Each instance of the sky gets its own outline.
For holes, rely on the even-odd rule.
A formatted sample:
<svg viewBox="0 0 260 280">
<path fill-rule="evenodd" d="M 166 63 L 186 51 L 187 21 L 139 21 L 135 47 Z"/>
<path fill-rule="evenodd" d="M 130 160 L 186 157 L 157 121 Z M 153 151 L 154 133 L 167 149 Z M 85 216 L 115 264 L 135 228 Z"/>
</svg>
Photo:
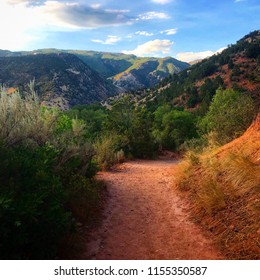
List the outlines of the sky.
<svg viewBox="0 0 260 280">
<path fill-rule="evenodd" d="M 0 0 L 0 49 L 16 51 L 23 50 L 32 50 L 44 48 L 72 49 L 77 50 L 88 50 L 134 54 L 138 56 L 148 56 L 163 57 L 170 56 L 186 62 L 207 57 L 224 49 L 228 44 L 232 44 L 250 32 L 260 28 L 260 0 L 129 0 L 58 0 L 54 1 L 38 0 Z"/>
</svg>

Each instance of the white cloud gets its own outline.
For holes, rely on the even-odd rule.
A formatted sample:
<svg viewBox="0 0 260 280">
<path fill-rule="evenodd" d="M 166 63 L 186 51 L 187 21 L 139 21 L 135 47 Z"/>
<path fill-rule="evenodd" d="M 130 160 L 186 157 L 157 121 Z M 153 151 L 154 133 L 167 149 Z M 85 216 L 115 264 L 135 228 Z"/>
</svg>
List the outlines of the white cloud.
<svg viewBox="0 0 260 280">
<path fill-rule="evenodd" d="M 244 0 L 235 0 L 234 2 L 237 3 L 246 1 Z"/>
<path fill-rule="evenodd" d="M 98 9 L 102 6 L 101 5 L 100 3 L 93 3 L 95 4 L 91 4 L 90 7 L 94 9 Z"/>
<path fill-rule="evenodd" d="M 164 30 L 160 32 L 161 34 L 172 35 L 173 35 L 177 33 L 177 28 L 173 28 L 173 29 Z"/>
<path fill-rule="evenodd" d="M 106 10 L 102 9 L 100 4 L 96 3 L 89 6 L 84 5 L 77 2 L 73 2 L 53 1 L 49 0 L 45 1 L 19 0 L 4 0 L 4 9 L 1 4 L 1 10 L 6 10 L 2 13 L 8 14 L 7 13 L 12 14 L 12 21 L 17 22 L 17 18 L 13 16 L 12 10 L 20 9 L 24 13 L 29 14 L 35 18 L 38 18 L 37 23 L 46 26 L 52 26 L 66 28 L 79 29 L 112 26 L 127 24 L 134 19 L 129 17 L 125 14 L 130 10 Z"/>
<path fill-rule="evenodd" d="M 151 12 L 147 12 L 143 14 L 141 14 L 139 15 L 138 20 L 143 20 L 160 19 L 167 19 L 171 17 L 167 14 L 162 12 L 150 11 Z"/>
<path fill-rule="evenodd" d="M 211 56 L 215 54 L 221 53 L 226 48 L 222 48 L 214 52 L 209 50 L 208 51 L 198 52 L 188 52 L 178 53 L 176 56 L 177 59 L 183 61 L 187 62 L 191 62 L 197 60 L 203 59 Z"/>
<path fill-rule="evenodd" d="M 129 10 L 121 10 L 109 9 L 104 10 L 109 13 L 128 13 L 131 11 Z"/>
<path fill-rule="evenodd" d="M 128 16 L 128 10 L 104 10 L 99 3 L 95 3 L 90 6 L 87 6 L 76 0 L 74 1 L 29 0 L 1 0 L 0 7 L 0 32 L 1 36 L 0 43 L 0 48 L 14 50 L 23 49 L 27 49 L 32 42 L 43 41 L 49 33 L 51 31 L 72 31 L 82 29 L 90 29 L 102 27 L 117 26 L 132 23 L 136 19 Z M 108 43 L 115 42 L 115 38 L 108 38 Z"/>
<path fill-rule="evenodd" d="M 155 33 L 151 33 L 144 31 L 137 31 L 135 34 L 143 36 L 153 36 L 154 34 Z"/>
<path fill-rule="evenodd" d="M 107 45 L 112 45 L 116 43 L 121 40 L 121 38 L 113 35 L 108 35 L 106 39 L 107 40 L 93 39 L 90 41 L 94 42 L 99 43 Z"/>
<path fill-rule="evenodd" d="M 172 0 L 152 0 L 152 2 L 159 4 L 166 4 L 172 2 Z"/>
<path fill-rule="evenodd" d="M 138 45 L 136 49 L 129 51 L 123 51 L 123 53 L 128 54 L 133 54 L 139 56 L 159 56 L 162 54 L 164 55 L 170 53 L 171 51 L 171 47 L 173 44 L 174 43 L 169 40 L 161 40 L 157 39 L 155 40 L 149 41 L 141 45 Z"/>
</svg>

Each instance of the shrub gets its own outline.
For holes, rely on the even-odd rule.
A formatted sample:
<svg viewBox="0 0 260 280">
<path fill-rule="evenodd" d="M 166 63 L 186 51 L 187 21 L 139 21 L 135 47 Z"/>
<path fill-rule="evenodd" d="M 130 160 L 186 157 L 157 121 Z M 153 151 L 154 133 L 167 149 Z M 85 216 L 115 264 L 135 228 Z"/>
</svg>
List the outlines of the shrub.
<svg viewBox="0 0 260 280">
<path fill-rule="evenodd" d="M 98 164 L 102 170 L 105 170 L 122 161 L 124 157 L 124 156 L 123 152 L 121 148 L 122 146 L 122 142 L 119 136 L 115 133 L 110 133 L 112 134 L 106 134 L 102 135 L 98 138 L 94 144 L 94 148 L 96 153 L 95 158 Z"/>
<path fill-rule="evenodd" d="M 163 114 L 158 114 L 157 116 L 157 111 L 159 112 L 161 110 L 160 106 L 155 113 L 155 119 L 156 119 L 153 131 L 153 134 L 155 138 L 163 148 L 170 149 L 175 149 L 179 148 L 181 144 L 183 144 L 185 140 L 190 139 L 196 136 L 196 131 L 194 119 L 193 115 L 187 111 L 182 111 L 172 110 Z"/>
<path fill-rule="evenodd" d="M 9 146 L 20 144 L 33 145 L 41 145 L 49 141 L 52 137 L 56 119 L 58 114 L 53 110 L 41 109 L 38 97 L 33 89 L 33 85 L 30 85 L 31 91 L 27 93 L 24 98 L 17 92 L 9 94 L 2 89 L 0 93 L 0 137 L 3 141 L 4 145 Z"/>
<path fill-rule="evenodd" d="M 243 93 L 232 90 L 225 90 L 219 89 L 214 97 L 209 109 L 209 111 L 206 115 L 201 121 L 199 125 L 201 131 L 205 133 L 214 132 L 216 136 L 216 140 L 221 144 L 224 144 L 228 142 L 241 135 L 251 123 L 253 119 L 255 110 L 252 99 L 250 97 Z"/>
<path fill-rule="evenodd" d="M 3 90 L 0 94 L 0 219 L 1 228 L 0 235 L 0 258 L 13 259 L 48 259 L 55 258 L 61 241 L 66 236 L 71 236 L 74 222 L 71 220 L 86 222 L 92 214 L 91 210 L 97 203 L 99 189 L 93 178 L 97 170 L 92 160 L 94 153 L 92 146 L 85 140 L 85 124 L 82 120 L 72 119 L 55 109 L 42 108 L 31 84 L 30 86 L 31 92 L 21 96 L 18 91 L 10 95 Z"/>
<path fill-rule="evenodd" d="M 1 145 L 0 150 L 0 180 L 1 184 L 0 193 L 0 220 L 1 224 L 0 239 L 0 259 L 47 259 L 55 257 L 57 248 L 59 241 L 69 230 L 71 221 L 69 212 L 64 209 L 64 203 L 66 199 L 63 188 L 58 176 L 53 173 L 57 152 L 53 149 L 47 146 L 35 149 L 19 146 L 11 148 L 5 148 Z"/>
</svg>

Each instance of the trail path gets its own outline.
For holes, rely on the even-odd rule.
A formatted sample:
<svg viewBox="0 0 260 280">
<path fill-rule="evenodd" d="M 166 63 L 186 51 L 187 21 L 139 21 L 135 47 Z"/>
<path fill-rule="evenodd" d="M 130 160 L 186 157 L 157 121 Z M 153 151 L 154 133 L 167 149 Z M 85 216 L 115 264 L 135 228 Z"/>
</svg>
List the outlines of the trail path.
<svg viewBox="0 0 260 280">
<path fill-rule="evenodd" d="M 120 165 L 117 169 L 113 171 L 100 173 L 98 177 L 105 182 L 108 188 L 108 196 L 104 212 L 104 219 L 99 227 L 92 230 L 89 238 L 92 241 L 87 244 L 86 251 L 82 257 L 86 259 L 98 259 L 113 260 L 120 259 L 124 260 L 131 259 L 164 259 L 222 259 L 221 255 L 216 249 L 208 236 L 205 236 L 200 228 L 190 221 L 186 202 L 177 195 L 172 186 L 172 183 L 176 161 L 170 160 L 151 161 L 143 160 L 124 163 Z"/>
</svg>

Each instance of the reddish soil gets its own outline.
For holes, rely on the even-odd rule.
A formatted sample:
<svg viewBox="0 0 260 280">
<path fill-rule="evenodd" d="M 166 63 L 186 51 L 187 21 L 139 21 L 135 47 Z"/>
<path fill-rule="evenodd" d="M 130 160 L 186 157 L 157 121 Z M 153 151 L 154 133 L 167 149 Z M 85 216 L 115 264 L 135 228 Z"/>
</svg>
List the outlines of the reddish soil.
<svg viewBox="0 0 260 280">
<path fill-rule="evenodd" d="M 108 196 L 104 210 L 104 218 L 101 224 L 90 232 L 88 238 L 91 241 L 87 243 L 85 252 L 82 256 L 82 259 L 96 259 L 113 260 L 120 259 L 125 260 L 148 259 L 222 259 L 223 257 L 213 244 L 210 236 L 205 233 L 196 225 L 190 219 L 187 201 L 180 198 L 172 186 L 176 161 L 172 160 L 161 159 L 157 161 L 150 161 L 146 160 L 129 162 L 119 165 L 115 170 L 108 172 L 101 172 L 98 176 L 99 179 L 104 181 L 107 186 Z"/>
</svg>

